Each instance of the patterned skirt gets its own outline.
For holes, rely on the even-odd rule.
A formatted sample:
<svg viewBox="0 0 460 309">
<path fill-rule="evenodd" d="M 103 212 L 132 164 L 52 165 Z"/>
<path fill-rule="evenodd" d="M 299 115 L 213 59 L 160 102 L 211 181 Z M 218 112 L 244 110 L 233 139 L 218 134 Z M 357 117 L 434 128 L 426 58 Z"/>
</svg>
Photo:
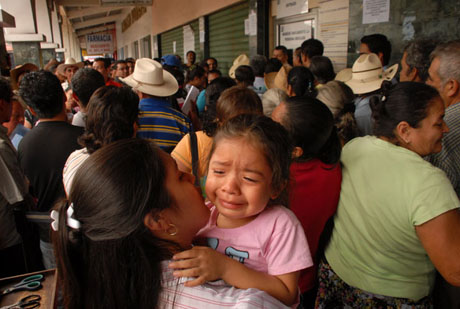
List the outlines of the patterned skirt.
<svg viewBox="0 0 460 309">
<path fill-rule="evenodd" d="M 329 264 L 322 260 L 319 266 L 318 274 L 319 280 L 319 287 L 315 307 L 320 309 L 341 308 L 391 308 L 412 309 L 433 308 L 432 298 L 427 296 L 417 301 L 409 299 L 386 296 L 370 293 L 351 286 L 346 283 L 334 272 Z"/>
</svg>

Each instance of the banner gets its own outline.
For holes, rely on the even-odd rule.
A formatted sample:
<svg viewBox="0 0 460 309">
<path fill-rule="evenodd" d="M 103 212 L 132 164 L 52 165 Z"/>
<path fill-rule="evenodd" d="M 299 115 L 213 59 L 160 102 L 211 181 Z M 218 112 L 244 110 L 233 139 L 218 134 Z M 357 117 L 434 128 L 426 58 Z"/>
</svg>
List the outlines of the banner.
<svg viewBox="0 0 460 309">
<path fill-rule="evenodd" d="M 88 55 L 101 54 L 111 54 L 113 51 L 113 45 L 112 34 L 92 34 L 90 35 L 86 35 L 86 48 Z"/>
</svg>

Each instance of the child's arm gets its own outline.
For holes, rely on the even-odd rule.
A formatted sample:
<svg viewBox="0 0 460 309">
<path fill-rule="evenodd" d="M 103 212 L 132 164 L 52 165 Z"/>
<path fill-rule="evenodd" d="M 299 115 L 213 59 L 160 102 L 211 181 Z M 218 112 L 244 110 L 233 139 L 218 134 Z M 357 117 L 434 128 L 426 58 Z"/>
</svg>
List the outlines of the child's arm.
<svg viewBox="0 0 460 309">
<path fill-rule="evenodd" d="M 290 273 L 276 276 L 271 275 L 253 270 L 235 260 L 207 247 L 196 246 L 190 250 L 184 251 L 174 255 L 173 260 L 179 260 L 169 264 L 169 268 L 180 269 L 173 272 L 176 277 L 198 277 L 184 284 L 190 286 L 196 286 L 212 280 L 222 279 L 234 287 L 243 289 L 252 288 L 256 288 L 264 291 L 287 305 L 291 305 L 295 303 L 297 299 L 298 289 L 298 282 L 300 271 Z"/>
</svg>

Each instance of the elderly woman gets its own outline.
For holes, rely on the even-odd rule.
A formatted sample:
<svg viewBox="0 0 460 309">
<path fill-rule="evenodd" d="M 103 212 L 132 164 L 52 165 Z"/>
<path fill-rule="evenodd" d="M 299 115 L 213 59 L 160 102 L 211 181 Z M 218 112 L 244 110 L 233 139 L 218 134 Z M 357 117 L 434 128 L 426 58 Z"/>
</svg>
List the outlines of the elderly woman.
<svg viewBox="0 0 460 309">
<path fill-rule="evenodd" d="M 58 273 L 62 283 L 65 308 L 253 308 L 285 308 L 281 303 L 263 292 L 254 289 L 240 290 L 227 286 L 222 280 L 190 288 L 183 284 L 192 278 L 176 278 L 168 265 L 173 255 L 182 250 L 191 248 L 194 235 L 207 223 L 209 212 L 200 194 L 193 185 L 193 176 L 179 171 L 173 159 L 150 141 L 139 139 L 125 139 L 105 146 L 91 155 L 82 165 L 75 176 L 68 200 L 60 201 L 52 215 L 53 238 L 58 266 Z"/>
<path fill-rule="evenodd" d="M 374 97 L 371 101 L 375 123 L 374 135 L 353 139 L 343 149 L 341 159 L 343 166 L 343 177 L 340 198 L 331 239 L 325 253 L 326 260 L 320 266 L 320 284 L 317 301 L 318 308 L 355 306 L 360 307 L 397 307 L 428 308 L 432 306 L 430 294 L 435 280 L 435 267 L 451 284 L 460 285 L 460 224 L 459 201 L 449 181 L 443 172 L 426 161 L 421 157 L 441 151 L 443 134 L 449 131 L 443 120 L 444 105 L 437 91 L 429 86 L 420 83 L 405 82 L 392 86 L 384 83 L 381 98 Z"/>
</svg>

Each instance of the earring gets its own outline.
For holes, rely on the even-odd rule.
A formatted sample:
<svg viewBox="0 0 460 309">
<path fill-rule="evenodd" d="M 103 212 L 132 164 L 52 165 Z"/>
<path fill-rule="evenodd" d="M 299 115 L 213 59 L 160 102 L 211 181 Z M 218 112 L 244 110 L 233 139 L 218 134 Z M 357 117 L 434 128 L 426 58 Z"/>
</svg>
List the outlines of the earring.
<svg viewBox="0 0 460 309">
<path fill-rule="evenodd" d="M 171 236 L 175 236 L 178 232 L 178 231 L 177 227 L 173 224 L 169 224 L 169 228 L 166 230 L 166 234 L 167 233 Z"/>
</svg>

